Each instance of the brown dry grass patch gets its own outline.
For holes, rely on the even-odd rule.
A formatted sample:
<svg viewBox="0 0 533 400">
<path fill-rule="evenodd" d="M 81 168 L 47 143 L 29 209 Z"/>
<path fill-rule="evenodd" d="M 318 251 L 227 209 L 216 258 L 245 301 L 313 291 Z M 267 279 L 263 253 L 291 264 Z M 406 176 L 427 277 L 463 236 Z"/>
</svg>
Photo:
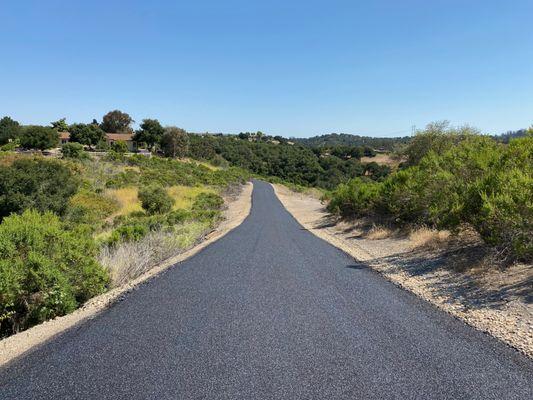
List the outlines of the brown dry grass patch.
<svg viewBox="0 0 533 400">
<path fill-rule="evenodd" d="M 362 236 L 365 238 L 371 240 L 376 240 L 385 239 L 390 237 L 393 235 L 393 231 L 389 228 L 384 226 L 374 225 Z"/>
<path fill-rule="evenodd" d="M 427 248 L 436 249 L 441 247 L 449 242 L 451 238 L 451 234 L 449 231 L 432 229 L 427 227 L 421 227 L 410 231 L 409 236 L 410 244 L 413 249 L 422 247 Z"/>
</svg>

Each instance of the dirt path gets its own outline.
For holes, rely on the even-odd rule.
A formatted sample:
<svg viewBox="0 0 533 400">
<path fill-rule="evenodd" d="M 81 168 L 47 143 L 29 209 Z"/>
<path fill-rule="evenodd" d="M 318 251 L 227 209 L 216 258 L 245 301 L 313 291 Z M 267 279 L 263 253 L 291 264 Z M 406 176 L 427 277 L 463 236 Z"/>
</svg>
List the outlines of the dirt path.
<svg viewBox="0 0 533 400">
<path fill-rule="evenodd" d="M 126 284 L 111 290 L 90 300 L 77 310 L 70 314 L 50 320 L 0 341 L 0 366 L 37 347 L 44 342 L 94 316 L 120 299 L 123 295 L 177 263 L 184 261 L 215 241 L 219 239 L 241 224 L 250 212 L 251 206 L 252 183 L 247 183 L 239 194 L 225 198 L 227 207 L 224 211 L 224 219 L 213 232 L 206 236 L 205 240 L 192 248 L 155 266 L 141 276 Z"/>
<path fill-rule="evenodd" d="M 493 269 L 473 268 L 469 265 L 465 268 L 465 263 L 474 263 L 480 249 L 475 243 L 457 243 L 453 246 L 435 245 L 420 246 L 419 238 L 402 235 L 393 236 L 385 232 L 372 232 L 364 236 L 355 223 L 350 224 L 333 220 L 319 199 L 303 194 L 293 192 L 281 185 L 273 185 L 277 196 L 290 213 L 306 228 L 319 237 L 338 247 L 358 260 L 363 261 L 393 282 L 480 330 L 487 332 L 533 358 L 533 265 L 515 265 L 503 271 Z"/>
</svg>

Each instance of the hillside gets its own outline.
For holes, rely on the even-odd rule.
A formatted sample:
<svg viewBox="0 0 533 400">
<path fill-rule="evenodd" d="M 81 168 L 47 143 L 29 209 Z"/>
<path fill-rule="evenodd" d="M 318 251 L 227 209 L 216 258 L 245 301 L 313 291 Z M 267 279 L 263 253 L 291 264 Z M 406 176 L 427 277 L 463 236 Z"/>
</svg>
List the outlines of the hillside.
<svg viewBox="0 0 533 400">
<path fill-rule="evenodd" d="M 368 146 L 375 150 L 392 151 L 398 148 L 399 146 L 407 144 L 410 140 L 409 136 L 404 137 L 384 138 L 376 137 L 362 136 L 343 133 L 333 133 L 307 138 L 293 138 L 290 140 L 309 147 L 351 146 Z"/>
<path fill-rule="evenodd" d="M 133 280 L 162 261 L 185 251 L 222 222 L 223 194 L 248 179 L 248 173 L 240 169 L 208 167 L 195 162 L 142 156 L 127 156 L 111 152 L 103 157 L 84 153 L 78 158 L 65 157 L 61 159 L 8 152 L 0 155 L 0 337 L 8 336 L 50 319 L 70 313 L 95 296 Z"/>
</svg>

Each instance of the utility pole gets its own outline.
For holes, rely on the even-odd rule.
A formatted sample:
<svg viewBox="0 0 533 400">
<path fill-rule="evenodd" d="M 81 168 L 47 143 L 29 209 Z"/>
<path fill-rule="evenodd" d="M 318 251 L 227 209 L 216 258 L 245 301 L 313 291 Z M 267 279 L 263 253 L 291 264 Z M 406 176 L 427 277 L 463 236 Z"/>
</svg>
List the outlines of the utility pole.
<svg viewBox="0 0 533 400">
<path fill-rule="evenodd" d="M 414 136 L 416 132 L 416 125 L 412 125 L 411 130 L 412 128 L 411 136 Z"/>
</svg>

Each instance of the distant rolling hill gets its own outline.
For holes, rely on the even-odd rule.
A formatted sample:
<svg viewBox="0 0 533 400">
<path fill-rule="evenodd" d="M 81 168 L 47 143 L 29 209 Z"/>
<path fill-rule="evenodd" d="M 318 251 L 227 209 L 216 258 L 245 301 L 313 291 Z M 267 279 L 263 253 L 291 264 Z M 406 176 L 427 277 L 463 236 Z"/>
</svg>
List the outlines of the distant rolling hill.
<svg viewBox="0 0 533 400">
<path fill-rule="evenodd" d="M 392 151 L 399 145 L 405 144 L 409 142 L 411 138 L 408 136 L 404 137 L 384 138 L 363 136 L 341 133 L 333 133 L 307 138 L 293 138 L 290 140 L 309 147 L 324 147 L 344 145 L 345 146 L 367 146 L 377 150 Z"/>
</svg>

